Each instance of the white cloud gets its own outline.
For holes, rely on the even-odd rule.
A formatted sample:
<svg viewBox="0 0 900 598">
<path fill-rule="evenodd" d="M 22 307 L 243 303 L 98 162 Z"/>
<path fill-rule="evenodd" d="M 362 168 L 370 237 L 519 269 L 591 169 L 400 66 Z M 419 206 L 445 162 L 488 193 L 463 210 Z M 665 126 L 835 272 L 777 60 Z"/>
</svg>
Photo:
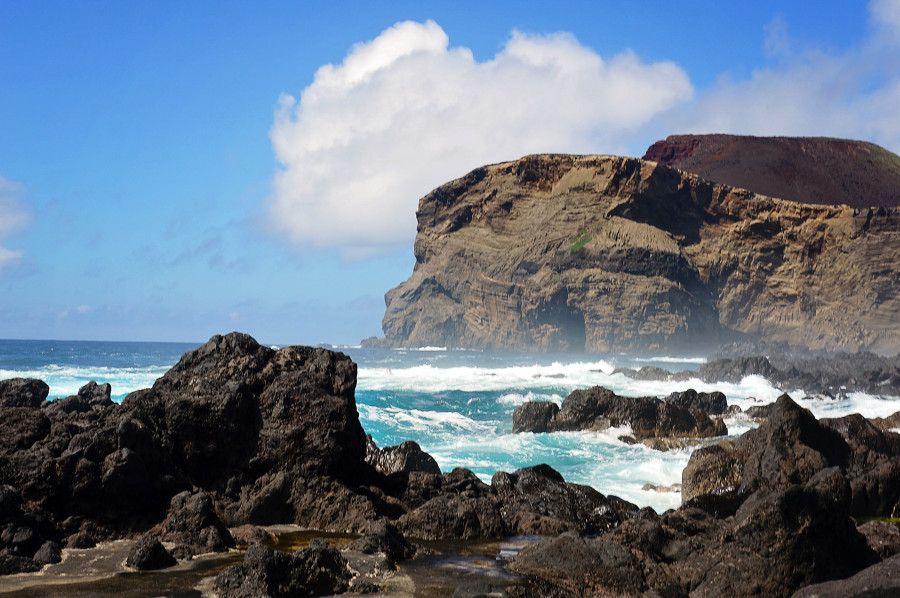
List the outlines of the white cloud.
<svg viewBox="0 0 900 598">
<path fill-rule="evenodd" d="M 22 203 L 21 198 L 24 194 L 24 186 L 19 183 L 10 180 L 0 175 L 0 242 L 3 242 L 6 237 L 27 225 L 30 220 L 30 216 Z M 5 268 L 20 260 L 24 254 L 23 249 L 12 250 L 0 245 L 0 273 Z"/>
<path fill-rule="evenodd" d="M 324 65 L 298 99 L 283 94 L 270 135 L 277 160 L 282 166 L 274 180 L 270 209 L 275 226 L 299 246 L 335 247 L 346 257 L 358 257 L 414 237 L 416 201 L 431 189 L 478 166 L 541 152 L 591 153 L 623 151 L 634 132 L 656 116 L 693 97 L 687 74 L 671 62 L 646 63 L 628 51 L 605 60 L 567 33 L 539 36 L 514 32 L 502 50 L 493 59 L 479 63 L 467 48 L 450 47 L 448 36 L 436 23 L 400 22 L 369 42 L 355 45 L 340 65 Z"/>
<path fill-rule="evenodd" d="M 888 41 L 895 43 L 900 43 L 900 0 L 872 0 L 869 6 L 872 20 L 877 32 L 883 36 Z"/>
<path fill-rule="evenodd" d="M 900 56 L 897 45 L 900 41 L 900 0 L 875 0 L 870 4 L 871 28 L 869 38 L 841 53 L 828 53 L 815 49 L 794 50 L 784 20 L 777 16 L 768 27 L 764 47 L 776 64 L 755 71 L 749 79 L 735 81 L 724 76 L 710 89 L 700 94 L 680 117 L 672 119 L 676 132 L 819 136 L 845 137 L 870 141 L 900 153 Z"/>
</svg>

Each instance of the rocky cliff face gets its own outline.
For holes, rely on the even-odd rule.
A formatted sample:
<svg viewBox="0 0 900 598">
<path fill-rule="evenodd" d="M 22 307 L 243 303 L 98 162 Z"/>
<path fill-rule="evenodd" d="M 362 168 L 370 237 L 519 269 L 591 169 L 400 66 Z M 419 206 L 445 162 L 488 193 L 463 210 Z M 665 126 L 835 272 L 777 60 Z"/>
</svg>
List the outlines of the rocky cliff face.
<svg viewBox="0 0 900 598">
<path fill-rule="evenodd" d="M 614 351 L 702 351 L 725 341 L 745 339 L 785 342 L 814 349 L 868 349 L 884 353 L 900 350 L 900 275 L 896 266 L 900 252 L 900 212 L 894 208 L 855 209 L 847 206 L 819 206 L 776 199 L 707 180 L 652 161 L 606 156 L 539 155 L 477 169 L 431 192 L 419 202 L 414 274 L 386 295 L 383 344 L 391 346 L 442 346 L 500 350 L 609 352 Z"/>
</svg>

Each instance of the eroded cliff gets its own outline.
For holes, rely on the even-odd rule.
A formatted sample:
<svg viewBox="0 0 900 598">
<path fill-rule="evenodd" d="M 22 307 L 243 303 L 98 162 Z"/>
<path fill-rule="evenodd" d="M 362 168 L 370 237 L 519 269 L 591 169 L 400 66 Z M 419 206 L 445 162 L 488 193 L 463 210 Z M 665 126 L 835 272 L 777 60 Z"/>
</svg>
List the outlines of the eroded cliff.
<svg viewBox="0 0 900 598">
<path fill-rule="evenodd" d="M 613 351 L 702 351 L 725 341 L 748 338 L 785 342 L 814 349 L 868 349 L 884 353 L 900 350 L 900 278 L 897 267 L 900 252 L 900 212 L 895 208 L 854 209 L 847 206 L 810 205 L 771 198 L 704 179 L 655 162 L 612 156 L 537 155 L 477 169 L 420 199 L 413 275 L 386 295 L 383 344 L 391 346 L 441 346 L 499 350 L 608 352 Z"/>
</svg>

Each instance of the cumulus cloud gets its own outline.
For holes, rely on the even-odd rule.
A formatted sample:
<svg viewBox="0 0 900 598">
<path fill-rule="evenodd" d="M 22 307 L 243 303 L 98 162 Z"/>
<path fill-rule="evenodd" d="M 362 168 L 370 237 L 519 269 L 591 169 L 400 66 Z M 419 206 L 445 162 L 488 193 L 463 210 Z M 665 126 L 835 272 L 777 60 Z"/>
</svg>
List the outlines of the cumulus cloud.
<svg viewBox="0 0 900 598">
<path fill-rule="evenodd" d="M 629 51 L 604 59 L 569 34 L 533 35 L 514 32 L 500 52 L 490 60 L 478 62 L 468 48 L 451 47 L 447 34 L 435 23 L 400 22 L 369 42 L 354 45 L 340 65 L 323 65 L 298 98 L 282 95 L 270 135 L 280 168 L 275 177 L 269 208 L 275 226 L 300 246 L 337 248 L 345 257 L 362 256 L 399 242 L 407 242 L 414 237 L 417 199 L 435 187 L 477 166 L 543 152 L 590 153 L 623 151 L 636 131 L 656 116 L 692 98 L 693 90 L 685 71 L 670 62 L 646 63 Z"/>
<path fill-rule="evenodd" d="M 895 152 L 900 152 L 900 55 L 900 0 L 875 0 L 869 4 L 871 26 L 870 35 L 856 46 L 840 53 L 831 53 L 815 48 L 796 49 L 790 38 L 787 23 L 777 16 L 768 27 L 764 46 L 773 64 L 755 71 L 748 79 L 734 80 L 724 76 L 710 89 L 702 92 L 680 117 L 673 119 L 679 131 L 700 133 L 713 132 L 764 135 L 792 135 L 845 137 L 875 142 Z"/>
<path fill-rule="evenodd" d="M 0 243 L 4 242 L 6 237 L 27 225 L 30 220 L 30 216 L 23 204 L 21 199 L 25 191 L 24 186 L 19 183 L 10 180 L 0 175 Z M 22 249 L 12 250 L 0 245 L 0 271 L 21 259 L 24 254 Z"/>
</svg>

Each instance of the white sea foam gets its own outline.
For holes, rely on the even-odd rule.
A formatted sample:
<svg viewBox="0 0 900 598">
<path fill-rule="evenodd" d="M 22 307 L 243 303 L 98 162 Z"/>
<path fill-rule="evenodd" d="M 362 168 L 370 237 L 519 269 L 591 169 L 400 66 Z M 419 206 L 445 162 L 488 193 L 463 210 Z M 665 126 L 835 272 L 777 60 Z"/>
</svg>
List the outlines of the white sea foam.
<svg viewBox="0 0 900 598">
<path fill-rule="evenodd" d="M 382 407 L 367 405 L 357 405 L 362 419 L 384 423 L 388 423 L 401 430 L 410 430 L 420 432 L 438 433 L 442 430 L 457 432 L 488 433 L 493 432 L 494 426 L 488 423 L 474 420 L 460 413 L 449 411 L 428 411 L 416 409 L 404 409 L 392 406 Z"/>
<path fill-rule="evenodd" d="M 12 370 L 0 369 L 0 379 L 20 377 L 41 379 L 48 384 L 50 390 L 48 398 L 52 399 L 74 395 L 86 383 L 93 380 L 100 384 L 111 383 L 113 399 L 120 399 L 131 392 L 152 386 L 154 382 L 168 370 L 168 366 L 159 366 L 140 368 L 116 368 L 100 366 L 86 367 L 49 365 L 34 369 Z"/>
<path fill-rule="evenodd" d="M 570 389 L 601 384 L 608 380 L 614 368 L 609 362 L 600 360 L 593 362 L 579 362 L 566 364 L 558 362 L 547 365 L 515 366 L 491 368 L 470 366 L 438 367 L 428 364 L 404 368 L 360 368 L 358 388 L 365 390 L 407 390 L 421 392 L 440 392 L 454 390 L 471 392 L 513 389 L 566 388 Z"/>
<path fill-rule="evenodd" d="M 518 406 L 528 402 L 542 401 L 555 403 L 561 405 L 564 397 L 555 393 L 550 394 L 542 393 L 535 393 L 530 391 L 526 393 L 506 393 L 498 397 L 497 402 L 506 405 Z"/>
<path fill-rule="evenodd" d="M 655 362 L 664 363 L 674 363 L 679 364 L 683 363 L 694 364 L 704 364 L 708 362 L 707 357 L 684 357 L 662 356 L 656 357 L 637 357 L 631 358 L 631 360 L 640 363 L 651 363 Z"/>
</svg>

